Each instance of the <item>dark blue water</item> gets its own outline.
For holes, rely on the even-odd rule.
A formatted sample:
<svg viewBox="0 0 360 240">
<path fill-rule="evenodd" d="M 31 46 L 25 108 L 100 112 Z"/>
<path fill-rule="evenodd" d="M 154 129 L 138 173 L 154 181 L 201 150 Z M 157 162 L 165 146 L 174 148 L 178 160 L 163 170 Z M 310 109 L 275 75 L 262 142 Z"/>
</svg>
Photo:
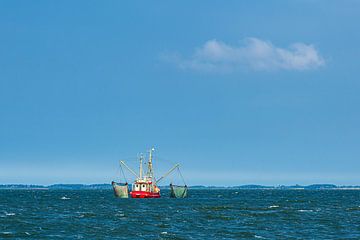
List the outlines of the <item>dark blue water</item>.
<svg viewBox="0 0 360 240">
<path fill-rule="evenodd" d="M 186 199 L 172 199 L 165 197 L 158 199 L 118 199 L 114 198 L 111 191 L 90 190 L 76 191 L 44 190 L 0 190 L 0 238 L 23 239 L 152 239 L 360 239 L 360 191 L 352 190 L 236 190 L 190 190 L 190 196 Z M 163 195 L 168 195 L 167 191 L 162 191 Z"/>
</svg>

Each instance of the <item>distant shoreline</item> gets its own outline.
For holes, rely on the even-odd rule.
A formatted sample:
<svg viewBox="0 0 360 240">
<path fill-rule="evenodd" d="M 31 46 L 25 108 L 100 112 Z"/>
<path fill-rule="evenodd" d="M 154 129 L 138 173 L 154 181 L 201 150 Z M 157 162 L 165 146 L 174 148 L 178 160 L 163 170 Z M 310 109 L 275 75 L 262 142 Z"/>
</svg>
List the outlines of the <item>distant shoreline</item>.
<svg viewBox="0 0 360 240">
<path fill-rule="evenodd" d="M 332 184 L 313 184 L 311 185 L 295 185 L 287 186 L 283 185 L 275 186 L 251 185 L 227 186 L 209 186 L 197 185 L 189 186 L 190 189 L 240 189 L 247 190 L 245 189 L 264 190 L 360 190 L 360 186 L 356 185 L 352 186 L 339 186 Z M 111 184 L 60 184 L 44 185 L 22 184 L 0 184 L 0 190 L 8 189 L 13 190 L 111 190 L 112 188 Z M 170 186 L 160 186 L 160 188 L 166 189 Z"/>
</svg>

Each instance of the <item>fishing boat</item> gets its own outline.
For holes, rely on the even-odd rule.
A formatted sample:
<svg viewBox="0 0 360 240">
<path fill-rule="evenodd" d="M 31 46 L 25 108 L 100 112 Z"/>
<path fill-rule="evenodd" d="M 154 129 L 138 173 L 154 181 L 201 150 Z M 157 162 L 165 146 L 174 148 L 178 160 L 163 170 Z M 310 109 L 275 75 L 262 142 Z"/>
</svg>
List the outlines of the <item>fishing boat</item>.
<svg viewBox="0 0 360 240">
<path fill-rule="evenodd" d="M 182 179 L 183 177 L 180 171 L 179 164 L 176 164 L 160 178 L 156 179 L 154 174 L 153 167 L 153 157 L 154 147 L 149 151 L 149 155 L 147 163 L 147 170 L 144 174 L 143 168 L 143 164 L 144 158 L 142 154 L 140 155 L 139 160 L 139 173 L 137 173 L 132 169 L 122 160 L 120 162 L 120 167 L 125 179 L 125 175 L 122 167 L 125 167 L 131 174 L 135 176 L 135 179 L 131 187 L 130 195 L 129 192 L 129 187 L 127 181 L 124 183 L 117 183 L 113 181 L 112 184 L 115 196 L 121 198 L 127 198 L 130 196 L 132 198 L 161 198 L 160 189 L 157 184 L 165 178 L 175 170 L 177 169 Z M 177 198 L 185 198 L 187 195 L 187 187 L 184 180 L 183 180 L 185 185 L 181 186 L 170 184 L 170 197 Z"/>
</svg>

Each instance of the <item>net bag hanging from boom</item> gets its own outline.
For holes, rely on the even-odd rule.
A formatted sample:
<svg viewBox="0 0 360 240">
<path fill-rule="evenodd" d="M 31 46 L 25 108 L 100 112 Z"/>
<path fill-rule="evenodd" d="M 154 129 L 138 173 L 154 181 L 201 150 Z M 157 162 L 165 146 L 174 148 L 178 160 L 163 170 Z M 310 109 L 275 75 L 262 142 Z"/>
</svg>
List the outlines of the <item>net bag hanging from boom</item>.
<svg viewBox="0 0 360 240">
<path fill-rule="evenodd" d="M 117 183 L 113 181 L 112 180 L 112 185 L 114 193 L 115 196 L 119 198 L 127 198 L 129 197 L 128 188 L 128 184 L 123 170 L 120 164 L 121 170 L 121 171 L 125 180 L 125 183 Z"/>
<path fill-rule="evenodd" d="M 187 197 L 187 187 L 186 185 L 182 186 L 181 186 L 170 184 L 170 191 L 171 189 L 170 196 L 172 198 L 183 198 Z"/>
<path fill-rule="evenodd" d="M 119 198 L 128 198 L 128 184 L 126 183 L 120 183 L 112 182 L 113 189 L 114 191 L 114 195 Z"/>
<path fill-rule="evenodd" d="M 173 198 L 186 198 L 187 196 L 187 186 L 181 173 L 179 168 L 177 168 L 179 174 L 182 179 L 184 186 L 174 185 L 175 184 L 170 184 L 170 197 Z"/>
<path fill-rule="evenodd" d="M 181 173 L 179 168 L 179 164 L 177 164 L 172 168 L 164 175 L 158 180 L 157 179 L 157 184 L 175 170 L 177 169 L 180 176 L 181 177 L 183 182 L 184 182 L 184 186 L 181 186 L 170 184 L 170 188 L 171 192 L 170 193 L 170 197 L 175 198 L 185 198 L 187 195 L 187 186 Z"/>
</svg>

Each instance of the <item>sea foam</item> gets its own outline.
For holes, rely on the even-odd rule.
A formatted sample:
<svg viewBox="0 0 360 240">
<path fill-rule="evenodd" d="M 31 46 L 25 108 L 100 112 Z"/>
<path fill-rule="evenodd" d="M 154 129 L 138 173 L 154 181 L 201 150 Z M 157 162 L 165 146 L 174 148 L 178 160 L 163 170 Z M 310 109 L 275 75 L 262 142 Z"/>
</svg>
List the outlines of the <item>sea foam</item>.
<svg viewBox="0 0 360 240">
<path fill-rule="evenodd" d="M 272 205 L 267 208 L 278 208 L 280 206 L 276 205 Z"/>
</svg>

